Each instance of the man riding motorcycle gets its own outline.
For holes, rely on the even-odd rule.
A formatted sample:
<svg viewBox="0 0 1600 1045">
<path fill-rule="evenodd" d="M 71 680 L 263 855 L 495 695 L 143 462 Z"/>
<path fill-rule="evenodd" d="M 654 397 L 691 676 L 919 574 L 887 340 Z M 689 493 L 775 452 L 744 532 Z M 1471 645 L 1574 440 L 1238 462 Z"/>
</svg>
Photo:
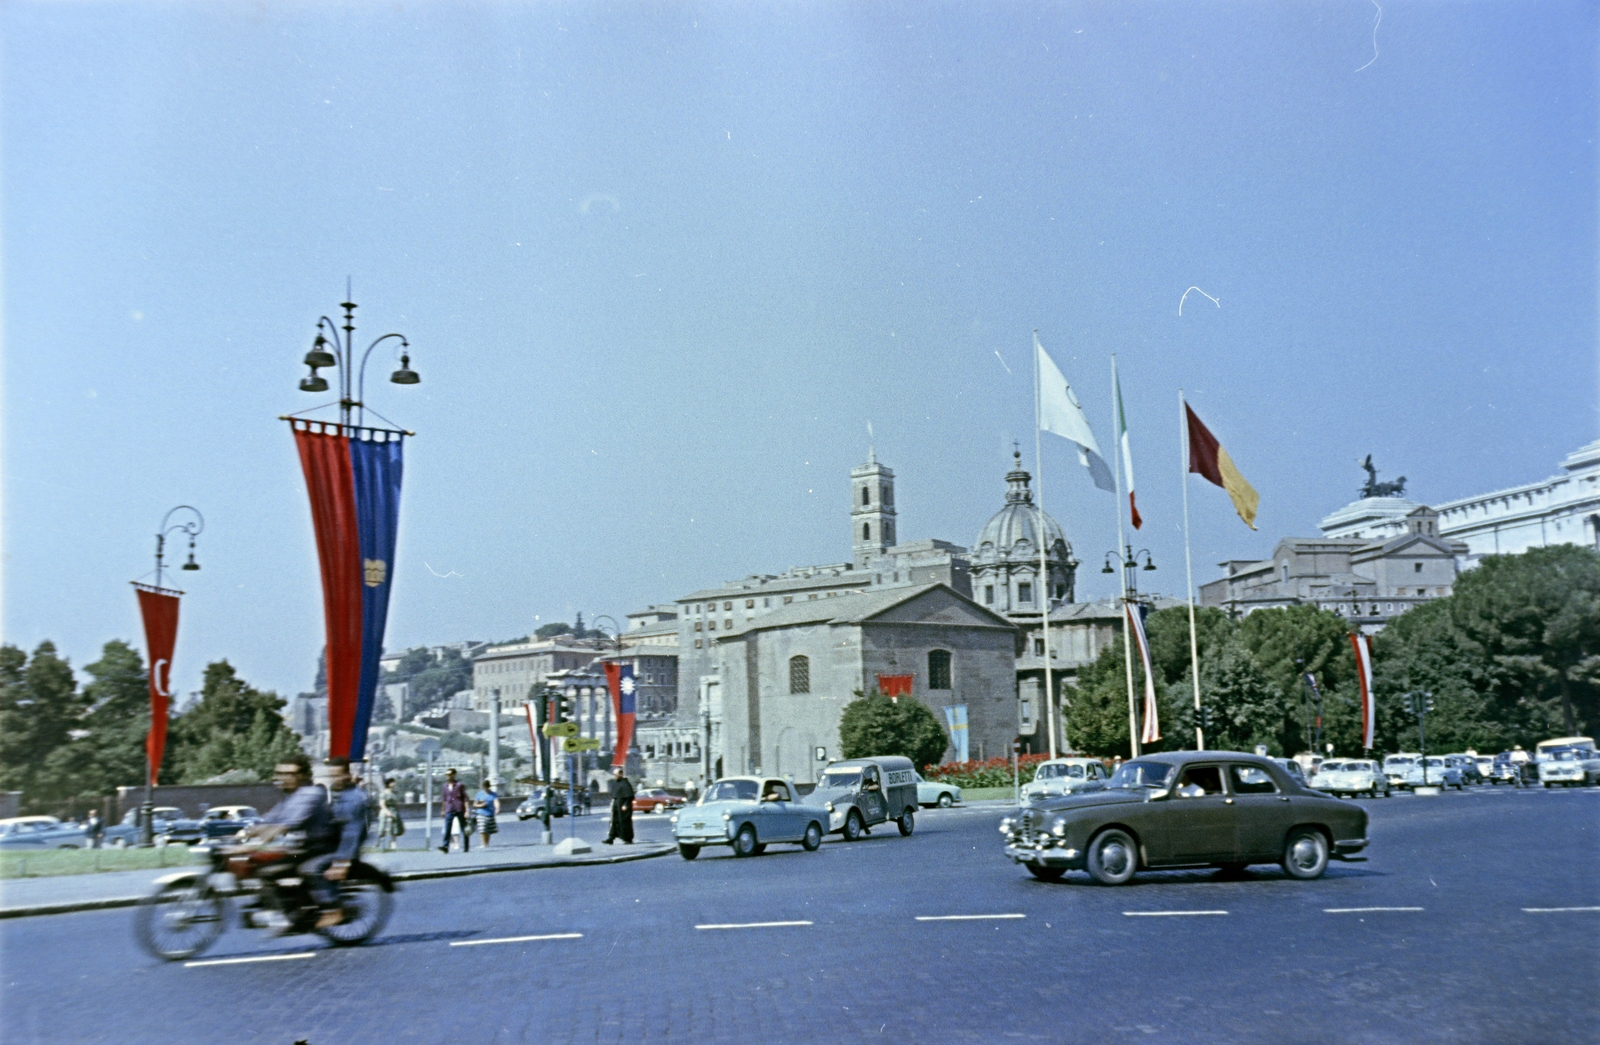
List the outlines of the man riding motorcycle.
<svg viewBox="0 0 1600 1045">
<path fill-rule="evenodd" d="M 301 865 L 315 876 L 310 883 L 310 889 L 322 912 L 317 923 L 318 929 L 340 924 L 344 914 L 338 898 L 337 883 L 347 876 L 351 863 L 358 858 L 367 834 L 369 815 L 369 797 L 350 773 L 348 759 L 334 756 L 324 762 L 332 770 L 328 780 L 331 791 L 330 807 L 333 820 L 338 830 L 338 843 L 333 852 L 316 856 Z"/>
<path fill-rule="evenodd" d="M 307 878 L 307 887 L 321 908 L 316 924 L 336 925 L 343 917 L 337 909 L 337 886 L 328 881 L 323 872 L 335 861 L 319 859 L 337 851 L 341 838 L 340 824 L 336 824 L 327 793 L 323 787 L 312 782 L 310 760 L 304 753 L 297 753 L 274 767 L 273 781 L 289 795 L 264 816 L 261 822 L 246 829 L 244 837 L 264 842 L 281 839 L 285 850 L 293 854 L 293 862 L 287 863 L 275 877 L 291 875 L 297 870 Z M 283 927 L 283 934 L 304 931 L 310 926 L 291 923 Z M 348 765 L 346 761 L 343 773 L 348 780 Z"/>
</svg>

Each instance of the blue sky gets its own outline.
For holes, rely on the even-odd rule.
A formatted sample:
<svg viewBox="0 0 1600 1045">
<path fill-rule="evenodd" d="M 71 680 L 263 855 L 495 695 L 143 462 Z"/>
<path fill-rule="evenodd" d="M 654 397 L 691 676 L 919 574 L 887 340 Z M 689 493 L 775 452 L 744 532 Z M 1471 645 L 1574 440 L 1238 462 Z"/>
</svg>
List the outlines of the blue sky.
<svg viewBox="0 0 1600 1045">
<path fill-rule="evenodd" d="M 174 683 L 192 690 L 206 661 L 227 656 L 248 679 L 288 694 L 308 687 L 323 628 L 309 512 L 284 414 L 314 404 L 295 388 L 316 321 L 354 288 L 360 337 L 403 331 L 424 384 L 404 390 L 375 377 L 374 407 L 416 433 L 408 457 L 388 645 L 513 636 L 577 611 L 618 615 L 733 577 L 848 558 L 848 469 L 866 457 L 868 422 L 898 479 L 901 537 L 969 542 L 1001 501 L 1013 438 L 1033 467 L 1030 332 L 1036 327 L 1109 444 L 1109 353 L 1119 355 L 1155 588 L 1182 592 L 1177 390 L 1180 386 L 1263 496 L 1257 533 L 1244 529 L 1219 489 L 1192 487 L 1197 583 L 1223 558 L 1259 556 L 1354 497 L 1364 454 L 1434 503 L 1540 478 L 1597 432 L 1596 7 L 1582 3 L 1384 3 L 1296 3 L 59 4 L 18 1 L 0 7 L 0 249 L 4 265 L 3 638 L 27 647 L 51 637 L 81 666 L 110 638 L 141 639 L 129 581 L 149 570 L 155 524 L 173 504 L 197 504 L 208 519 L 183 610 Z M 1045 497 L 1082 559 L 1080 598 L 1110 593 L 1096 565 L 1114 542 L 1113 498 L 1092 488 L 1065 442 L 1045 443 Z"/>
</svg>

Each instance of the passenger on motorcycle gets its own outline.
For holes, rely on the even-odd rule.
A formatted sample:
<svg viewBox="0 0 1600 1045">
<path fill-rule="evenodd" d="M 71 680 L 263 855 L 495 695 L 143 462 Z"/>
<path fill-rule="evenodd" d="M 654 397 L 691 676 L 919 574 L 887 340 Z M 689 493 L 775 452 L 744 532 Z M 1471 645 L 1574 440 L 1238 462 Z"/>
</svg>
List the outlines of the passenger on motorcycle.
<svg viewBox="0 0 1600 1045">
<path fill-rule="evenodd" d="M 278 840 L 299 864 L 299 871 L 308 878 L 306 886 L 323 910 L 321 918 L 330 918 L 329 925 L 338 923 L 328 912 L 328 907 L 337 907 L 337 887 L 328 882 L 322 872 L 331 860 L 316 868 L 318 858 L 334 852 L 340 841 L 339 825 L 335 824 L 326 791 L 311 780 L 310 759 L 304 753 L 297 753 L 274 767 L 274 782 L 289 795 L 264 816 L 261 822 L 245 830 L 245 837 L 267 843 Z M 295 864 L 289 863 L 275 877 L 292 873 Z M 302 926 L 285 926 L 285 931 L 304 931 Z"/>
<path fill-rule="evenodd" d="M 328 779 L 331 792 L 331 814 L 339 833 L 337 846 L 333 852 L 318 856 L 302 865 L 316 875 L 311 888 L 322 911 L 316 927 L 325 928 L 339 924 L 343 919 L 343 912 L 339 903 L 336 883 L 346 878 L 352 862 L 358 859 L 367 834 L 369 815 L 369 797 L 350 773 L 348 759 L 335 756 L 326 760 L 325 764 L 332 770 Z"/>
</svg>

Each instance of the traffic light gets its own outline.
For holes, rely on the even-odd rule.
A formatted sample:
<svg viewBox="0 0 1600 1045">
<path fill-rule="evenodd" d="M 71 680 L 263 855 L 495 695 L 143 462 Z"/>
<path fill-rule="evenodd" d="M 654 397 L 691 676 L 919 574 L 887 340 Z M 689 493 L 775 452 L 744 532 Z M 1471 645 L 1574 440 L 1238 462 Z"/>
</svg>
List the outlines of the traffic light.
<svg viewBox="0 0 1600 1045">
<path fill-rule="evenodd" d="M 1202 730 L 1208 733 L 1212 731 L 1212 725 L 1213 717 L 1211 709 L 1207 706 L 1202 705 L 1199 711 L 1199 720 Z"/>
<path fill-rule="evenodd" d="M 1434 698 L 1430 695 L 1424 694 L 1424 712 L 1432 712 L 1434 709 Z"/>
<path fill-rule="evenodd" d="M 576 721 L 576 711 L 577 698 L 575 693 L 556 691 L 552 697 L 552 712 L 548 721 L 555 723 Z"/>
</svg>

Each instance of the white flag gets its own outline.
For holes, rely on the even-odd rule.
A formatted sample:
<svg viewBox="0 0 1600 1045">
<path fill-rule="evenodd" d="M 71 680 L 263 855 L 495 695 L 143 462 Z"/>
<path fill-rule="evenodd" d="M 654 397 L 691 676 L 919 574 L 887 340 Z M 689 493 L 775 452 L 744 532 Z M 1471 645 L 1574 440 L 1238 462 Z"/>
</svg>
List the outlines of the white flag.
<svg viewBox="0 0 1600 1045">
<path fill-rule="evenodd" d="M 1115 492 L 1115 483 L 1109 468 L 1103 458 L 1081 407 L 1070 385 L 1043 348 L 1035 332 L 1034 339 L 1038 380 L 1038 422 L 1040 429 L 1066 438 L 1078 447 L 1080 461 L 1089 471 L 1094 484 L 1100 489 Z"/>
</svg>

